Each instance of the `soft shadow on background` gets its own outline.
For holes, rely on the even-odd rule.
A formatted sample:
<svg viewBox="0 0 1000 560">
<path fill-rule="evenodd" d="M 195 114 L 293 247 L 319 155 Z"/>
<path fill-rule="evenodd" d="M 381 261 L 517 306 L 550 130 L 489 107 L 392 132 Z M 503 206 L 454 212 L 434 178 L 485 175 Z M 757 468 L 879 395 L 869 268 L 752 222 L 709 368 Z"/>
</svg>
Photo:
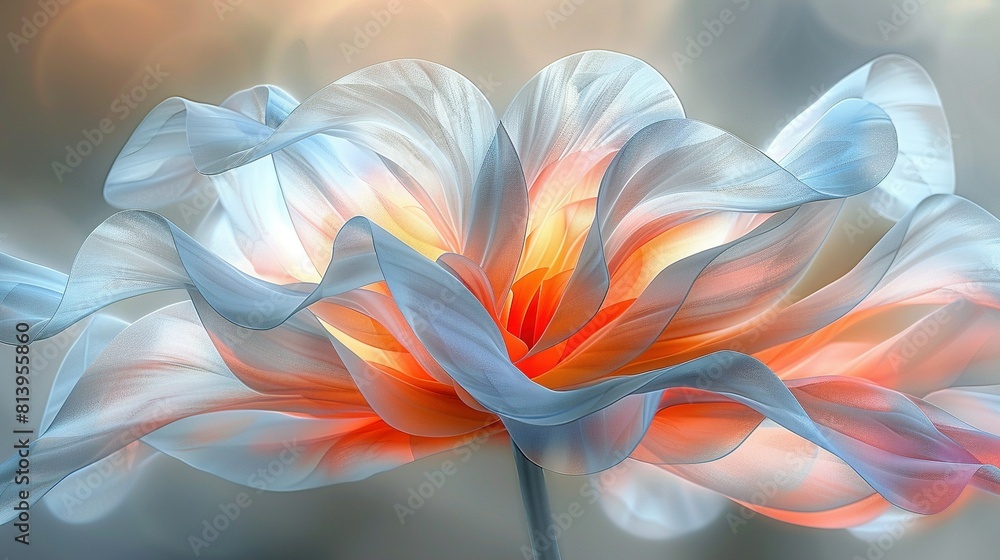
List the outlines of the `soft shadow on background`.
<svg viewBox="0 0 1000 560">
<path fill-rule="evenodd" d="M 936 81 L 952 128 L 959 192 L 997 215 L 1000 135 L 1000 3 L 993 0 L 888 0 L 810 1 L 721 0 L 659 1 L 549 0 L 510 2 L 423 0 L 304 1 L 254 0 L 33 0 L 0 4 L 0 27 L 7 39 L 0 49 L 0 250 L 67 272 L 84 237 L 113 212 L 101 195 L 104 175 L 138 121 L 161 100 L 176 95 L 216 104 L 234 91 L 262 83 L 277 84 L 301 98 L 361 66 L 396 58 L 422 58 L 450 66 L 473 80 L 501 112 L 520 86 L 545 64 L 580 50 L 609 49 L 637 56 L 657 68 L 673 85 L 690 117 L 715 124 L 759 147 L 842 76 L 882 53 L 898 52 L 918 60 Z M 203 558 L 520 558 L 527 539 L 509 446 L 500 440 L 480 448 L 402 525 L 393 508 L 449 457 L 433 457 L 361 482 L 298 493 L 253 493 L 251 505 L 199 556 Z M 899 530 L 868 535 L 870 543 L 850 533 L 794 527 L 757 516 L 747 518 L 735 507 L 710 526 L 675 540 L 643 540 L 616 527 L 598 506 L 588 506 L 561 538 L 564 558 L 801 559 L 993 559 L 1000 544 L 1000 502 L 971 492 L 960 510 L 947 512 L 931 524 L 898 525 Z M 31 548 L 13 545 L 11 527 L 0 528 L 0 553 L 15 558 L 194 558 L 188 539 L 245 489 L 160 457 L 143 472 L 107 516 L 88 524 L 64 524 L 43 503 L 33 508 Z M 550 476 L 554 512 L 579 499 L 584 478 Z M 129 321 L 180 296 L 163 293 L 115 306 L 112 311 Z M 35 375 L 53 376 L 59 353 L 59 340 L 41 355 L 50 357 Z M 183 227 L 197 223 L 198 211 L 168 216 Z M 697 48 L 689 45 L 705 29 L 719 31 Z M 9 398 L 0 401 L 0 418 L 11 418 Z M 715 25 L 723 10 L 731 10 L 730 24 Z M 10 450 L 9 430 L 3 429 L 0 450 Z M 55 15 L 37 16 L 47 4 Z"/>
</svg>

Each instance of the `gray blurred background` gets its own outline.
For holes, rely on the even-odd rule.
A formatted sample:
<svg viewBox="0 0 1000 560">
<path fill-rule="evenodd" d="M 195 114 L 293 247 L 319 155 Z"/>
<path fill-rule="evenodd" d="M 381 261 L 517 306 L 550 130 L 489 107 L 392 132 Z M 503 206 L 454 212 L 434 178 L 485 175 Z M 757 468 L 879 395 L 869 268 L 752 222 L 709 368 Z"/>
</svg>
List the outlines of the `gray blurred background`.
<svg viewBox="0 0 1000 560">
<path fill-rule="evenodd" d="M 5 0 L 0 7 L 0 29 L 8 39 L 0 54 L 0 250 L 65 271 L 86 235 L 114 211 L 102 199 L 103 178 L 118 151 L 144 114 L 161 100 L 176 95 L 216 103 L 232 92 L 261 83 L 277 84 L 301 98 L 350 71 L 387 59 L 413 57 L 444 63 L 469 77 L 486 93 L 500 113 L 524 81 L 549 62 L 584 49 L 612 49 L 645 59 L 668 78 L 692 118 L 711 122 L 760 147 L 816 97 L 853 69 L 886 52 L 904 53 L 923 64 L 937 83 L 953 131 L 959 193 L 998 214 L 995 178 L 1000 170 L 1000 118 L 1000 3 L 993 0 L 859 0 L 835 1 L 719 0 L 661 1 L 549 0 L 512 2 L 421 0 L 302 1 L 254 0 Z M 252 505 L 199 556 L 205 558 L 521 558 L 527 539 L 509 446 L 500 441 L 476 451 L 415 515 L 400 524 L 393 507 L 443 462 L 436 456 L 360 482 L 300 493 L 254 495 Z M 915 525 L 874 547 L 850 532 L 797 528 L 757 516 L 734 531 L 724 516 L 697 532 L 671 540 L 642 540 L 615 526 L 599 506 L 588 506 L 561 539 L 564 558 L 825 559 L 995 558 L 1000 542 L 1000 499 L 972 494 L 959 511 L 948 512 L 930 526 Z M 15 558 L 194 558 L 188 538 L 243 490 L 163 457 L 153 461 L 105 517 L 89 524 L 65 524 L 41 503 L 33 509 L 31 548 L 13 545 L 11 526 L 0 528 L 0 554 Z M 736 16 L 690 64 L 677 65 L 674 55 L 726 8 Z M 581 478 L 550 476 L 554 512 L 579 499 Z M 167 293 L 120 305 L 111 310 L 129 321 L 178 297 Z M 36 374 L 52 376 L 60 349 L 56 340 L 44 356 L 52 356 Z M 95 148 L 77 161 L 66 152 L 89 136 Z M 11 382 L 3 381 L 0 414 L 9 419 Z M 0 430 L 0 450 L 10 450 L 9 429 Z M 383 24 L 374 16 L 390 7 L 396 12 Z M 43 384 L 37 386 L 33 402 L 40 407 Z M 0 363 L 10 363 L 8 348 L 1 349 Z M 94 139 L 103 119 L 112 125 Z M 55 15 L 38 16 L 47 4 Z"/>
</svg>

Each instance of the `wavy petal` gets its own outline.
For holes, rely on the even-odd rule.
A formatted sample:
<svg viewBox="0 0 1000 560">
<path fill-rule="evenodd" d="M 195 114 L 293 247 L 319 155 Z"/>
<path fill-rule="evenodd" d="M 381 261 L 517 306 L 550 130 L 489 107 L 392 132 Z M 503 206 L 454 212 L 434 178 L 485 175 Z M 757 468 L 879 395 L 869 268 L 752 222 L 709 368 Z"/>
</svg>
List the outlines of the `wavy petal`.
<svg viewBox="0 0 1000 560">
<path fill-rule="evenodd" d="M 125 502 L 130 492 L 138 483 L 145 468 L 157 454 L 155 450 L 138 442 L 133 442 L 125 447 L 101 459 L 66 476 L 43 497 L 42 501 L 56 518 L 65 523 L 80 524 L 93 523 L 109 515 Z"/>
<path fill-rule="evenodd" d="M 712 212 L 773 212 L 814 201 L 855 195 L 874 186 L 891 168 L 895 149 L 894 130 L 886 115 L 873 105 L 862 101 L 847 101 L 836 106 L 822 119 L 817 136 L 808 135 L 792 156 L 791 167 L 804 176 L 800 179 L 739 139 L 706 124 L 688 120 L 663 121 L 647 127 L 633 137 L 614 160 L 603 178 L 597 204 L 597 215 L 562 298 L 574 304 L 559 307 L 537 347 L 537 352 L 569 336 L 594 316 L 606 298 L 612 275 L 623 258 L 673 228 Z M 621 299 L 638 297 L 639 293 L 665 274 L 659 266 L 631 280 L 634 287 Z M 706 236 L 707 246 L 694 246 L 695 250 L 708 249 L 727 239 L 723 236 Z M 669 254 L 667 247 L 659 243 L 656 252 Z"/>
<path fill-rule="evenodd" d="M 770 307 L 745 320 L 719 325 L 719 330 L 677 338 L 669 338 L 670 328 L 622 371 L 640 371 L 722 349 L 752 353 L 785 378 L 814 376 L 819 368 L 826 374 L 863 377 L 917 396 L 954 384 L 973 384 L 988 379 L 997 358 L 993 341 L 998 318 L 995 286 L 998 280 L 994 256 L 1000 233 L 996 219 L 972 203 L 954 196 L 936 195 L 925 200 L 898 224 L 847 274 L 814 292 L 801 281 Z"/>
<path fill-rule="evenodd" d="M 923 199 L 934 194 L 953 193 L 955 182 L 951 135 L 937 91 L 926 71 L 911 59 L 898 55 L 888 55 L 878 58 L 843 79 L 781 131 L 766 152 L 781 161 L 802 137 L 811 131 L 822 114 L 836 104 L 848 99 L 863 99 L 877 105 L 888 114 L 898 132 L 898 153 L 894 167 L 875 189 L 848 200 L 840 210 L 836 227 L 818 254 L 816 267 L 811 271 L 808 283 L 815 290 L 842 275 L 855 266 L 896 221 L 900 220 Z"/>
<path fill-rule="evenodd" d="M 192 157 L 191 130 L 201 128 L 209 133 L 224 120 L 232 122 L 241 134 L 260 141 L 291 112 L 298 102 L 282 89 L 272 86 L 259 86 L 234 94 L 218 107 L 172 98 L 160 103 L 140 123 L 116 159 L 106 180 L 104 194 L 109 203 L 120 208 L 158 209 L 176 205 L 185 223 L 198 226 L 198 236 L 210 244 L 215 252 L 243 270 L 277 282 L 316 274 L 290 220 L 271 156 L 223 174 L 208 177 L 198 170 Z"/>
<path fill-rule="evenodd" d="M 36 501 L 66 475 L 95 462 L 126 446 L 148 433 L 181 417 L 213 410 L 240 407 L 278 407 L 285 402 L 292 408 L 303 405 L 299 398 L 266 396 L 250 390 L 229 373 L 208 339 L 190 304 L 178 304 L 163 309 L 132 325 L 114 340 L 79 379 L 45 433 L 31 443 L 32 471 L 30 479 L 32 502 Z M 12 512 L 19 487 L 13 484 L 13 472 L 17 467 L 17 454 L 0 465 L 6 481 L 0 494 L 0 501 Z M 175 341 L 179 338 L 189 341 L 179 353 Z M 136 347 L 145 349 L 141 355 L 135 354 Z"/>
<path fill-rule="evenodd" d="M 528 81 L 515 97 L 501 119 L 521 160 L 526 182 L 532 188 L 533 206 L 541 188 L 561 188 L 560 184 L 534 185 L 545 168 L 574 154 L 601 151 L 602 157 L 621 148 L 633 134 L 647 125 L 661 120 L 684 117 L 683 109 L 672 88 L 658 72 L 641 60 L 623 54 L 606 51 L 587 51 L 565 57 L 549 65 Z"/>
<path fill-rule="evenodd" d="M 996 359 L 991 341 L 994 337 L 998 304 L 995 287 L 999 279 L 995 254 L 1000 232 L 996 219 L 974 204 L 954 196 L 938 195 L 924 200 L 912 213 L 896 225 L 850 273 L 821 289 L 775 313 L 773 319 L 756 330 L 753 346 L 745 346 L 745 351 L 754 352 L 788 378 L 823 361 L 841 364 L 844 373 L 865 377 L 921 394 L 958 382 L 962 374 L 982 378 Z M 936 357 L 929 356 L 935 347 L 939 350 Z M 914 359 L 921 352 L 927 359 Z"/>
<path fill-rule="evenodd" d="M 852 378 L 818 377 L 788 383 L 789 389 L 810 417 L 836 434 L 830 437 L 842 446 L 836 455 L 767 421 L 757 427 L 712 406 L 700 409 L 704 416 L 683 416 L 658 428 L 659 433 L 649 433 L 633 456 L 644 461 L 657 463 L 701 485 L 705 485 L 768 515 L 803 524 L 826 527 L 845 527 L 863 523 L 880 514 L 887 504 L 878 495 L 911 511 L 925 514 L 939 512 L 959 498 L 967 483 L 996 489 L 996 456 L 1000 439 L 976 430 L 923 401 Z M 699 423 L 714 426 L 716 435 L 704 434 L 707 441 L 729 442 L 708 454 L 701 447 L 663 448 L 660 443 Z M 867 467 L 887 470 L 876 483 L 850 457 L 862 457 Z M 888 493 L 881 483 L 893 488 Z"/>
<path fill-rule="evenodd" d="M 888 114 L 898 133 L 898 155 L 894 167 L 875 190 L 861 201 L 886 218 L 897 221 L 925 197 L 938 193 L 953 193 L 955 183 L 951 136 L 938 93 L 929 75 L 918 63 L 906 57 L 892 54 L 880 57 L 848 75 L 799 115 L 780 132 L 765 152 L 776 160 L 783 160 L 832 106 L 847 99 L 863 99 L 877 105 Z"/>
<path fill-rule="evenodd" d="M 684 117 L 683 110 L 672 88 L 658 72 L 643 62 L 630 56 L 604 51 L 588 51 L 566 57 L 549 65 L 533 77 L 517 94 L 502 119 L 521 162 L 528 191 L 529 205 L 526 240 L 516 279 L 532 284 L 516 291 L 504 314 L 506 321 L 521 325 L 525 314 L 538 315 L 543 325 L 555 306 L 531 306 L 538 291 L 548 292 L 574 265 L 594 211 L 593 201 L 603 173 L 614 154 L 640 129 L 656 121 Z M 530 347 L 541 330 L 529 326 L 521 336 Z"/>
<path fill-rule="evenodd" d="M 273 271 L 279 263 L 294 279 L 316 279 L 316 269 L 323 270 L 336 230 L 354 215 L 366 215 L 432 257 L 445 250 L 459 251 L 474 211 L 469 206 L 473 189 L 495 133 L 498 121 L 484 96 L 465 77 L 438 65 L 410 59 L 377 64 L 344 77 L 299 104 L 282 90 L 268 85 L 239 93 L 218 108 L 175 98 L 160 104 L 140 125 L 112 168 L 105 192 L 111 203 L 155 209 L 201 188 L 211 198 L 217 191 L 225 212 L 212 218 L 202 239 L 226 238 L 229 230 L 234 231 L 241 250 L 261 274 L 274 281 L 282 281 Z M 207 188 L 200 179 L 180 180 L 198 174 L 213 175 L 213 188 Z M 172 166 L 169 189 L 161 189 L 163 166 Z"/>
<path fill-rule="evenodd" d="M 260 491 L 292 491 L 363 479 L 430 455 L 457 448 L 474 440 L 486 438 L 495 431 L 484 430 L 461 437 L 418 437 L 393 429 L 372 413 L 340 418 L 319 418 L 256 410 L 235 410 L 205 414 L 184 418 L 147 435 L 142 440 L 157 449 L 196 468 Z"/>
<path fill-rule="evenodd" d="M 38 430 L 39 434 L 44 434 L 50 425 L 84 372 L 89 368 L 104 349 L 129 323 L 104 314 L 97 314 L 91 320 L 80 335 L 76 338 L 60 364 L 53 382 Z"/>
<path fill-rule="evenodd" d="M 879 493 L 898 506 L 921 512 L 936 511 L 971 481 L 996 491 L 997 468 L 978 459 L 951 439 L 961 434 L 993 458 L 995 442 L 988 436 L 948 425 L 950 437 L 942 434 L 917 406 L 895 393 L 867 384 L 860 386 L 873 397 L 864 401 L 852 400 L 847 389 L 819 393 L 802 384 L 786 386 L 763 363 L 741 354 L 718 352 L 680 365 L 631 376 L 610 378 L 571 390 L 554 391 L 525 378 L 506 357 L 506 344 L 487 311 L 457 278 L 365 219 L 355 218 L 339 232 L 332 261 L 323 281 L 310 291 L 277 287 L 238 273 L 217 260 L 195 259 L 199 249 L 162 222 L 151 220 L 144 226 L 174 240 L 175 258 L 190 275 L 184 283 L 226 318 L 239 323 L 249 293 L 276 296 L 274 305 L 251 322 L 257 325 L 278 325 L 310 302 L 338 295 L 384 279 L 400 311 L 416 335 L 436 362 L 483 407 L 499 416 L 520 448 L 534 461 L 554 470 L 585 473 L 609 468 L 635 449 L 661 405 L 665 389 L 694 386 L 742 404 L 843 460 Z M 114 384 L 121 391 L 108 395 L 104 381 L 132 370 L 119 354 L 105 352 L 64 405 L 43 441 L 36 441 L 37 455 L 52 470 L 40 472 L 40 480 L 49 485 L 67 471 L 100 457 L 95 448 L 112 450 L 126 443 L 132 427 L 153 413 L 147 401 L 122 398 L 129 392 L 127 383 Z M 225 409 L 259 407 L 310 411 L 314 403 L 295 395 L 263 395 L 244 386 L 226 367 L 214 349 L 187 355 L 181 369 L 192 374 L 178 377 L 176 366 L 153 369 L 171 380 L 155 392 L 168 395 L 171 413 L 161 422 L 152 422 L 150 430 L 183 416 Z M 917 501 L 908 489 L 945 476 L 944 471 L 958 472 L 941 503 L 928 506 Z M 84 449 L 71 459 L 47 458 L 49 453 L 68 452 L 59 445 L 46 452 L 47 442 L 80 434 L 85 429 Z M 149 324 L 196 339 L 200 331 L 191 324 L 157 322 Z M 126 421 L 94 422 L 92 400 L 102 395 L 98 414 L 116 414 Z M 147 259 L 144 280 L 158 286 L 178 272 L 169 268 L 163 278 L 156 278 Z M 142 340 L 165 340 L 138 328 L 131 332 Z M 892 433 L 893 439 L 874 443 L 871 434 Z M 133 347 L 141 342 L 122 336 L 122 347 Z M 79 409 L 87 420 L 84 424 L 73 422 Z M 75 281 L 71 274 L 66 294 L 72 293 Z M 132 216 L 149 219 L 150 215 L 139 212 Z M 224 278 L 228 291 L 218 288 Z M 839 377 L 826 382 L 847 383 Z"/>
<path fill-rule="evenodd" d="M 460 254 L 477 264 L 483 269 L 493 293 L 492 307 L 497 308 L 504 302 L 514 278 L 524 245 L 528 216 L 527 190 L 520 162 L 506 130 L 501 124 L 490 147 L 472 193 L 471 214 L 465 226 L 464 243 Z"/>
</svg>

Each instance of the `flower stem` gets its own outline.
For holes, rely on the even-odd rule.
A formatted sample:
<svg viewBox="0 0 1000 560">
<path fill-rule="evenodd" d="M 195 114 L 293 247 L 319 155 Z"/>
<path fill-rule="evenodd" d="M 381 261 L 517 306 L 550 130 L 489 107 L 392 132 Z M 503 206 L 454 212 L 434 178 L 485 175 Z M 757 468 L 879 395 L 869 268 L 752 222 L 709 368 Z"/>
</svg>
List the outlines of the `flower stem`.
<svg viewBox="0 0 1000 560">
<path fill-rule="evenodd" d="M 528 459 L 512 440 L 513 453 L 519 480 L 522 498 L 525 509 L 529 533 L 529 539 L 535 560 L 561 560 L 557 539 L 551 538 L 548 530 L 551 516 L 543 469 Z"/>
</svg>

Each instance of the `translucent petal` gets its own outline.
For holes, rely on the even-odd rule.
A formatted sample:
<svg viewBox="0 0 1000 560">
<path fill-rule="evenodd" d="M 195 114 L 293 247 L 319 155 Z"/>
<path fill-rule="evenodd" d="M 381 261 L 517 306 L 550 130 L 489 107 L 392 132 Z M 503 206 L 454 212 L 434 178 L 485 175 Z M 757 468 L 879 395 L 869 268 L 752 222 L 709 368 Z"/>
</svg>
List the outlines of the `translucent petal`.
<svg viewBox="0 0 1000 560">
<path fill-rule="evenodd" d="M 929 75 L 918 63 L 904 56 L 893 54 L 880 57 L 849 74 L 793 120 L 777 135 L 765 152 L 782 163 L 795 146 L 815 125 L 822 115 L 839 102 L 851 98 L 862 99 L 875 104 L 888 114 L 898 133 L 898 157 L 892 170 L 874 191 L 856 202 L 891 220 L 898 220 L 924 198 L 934 193 L 953 193 L 955 184 L 952 139 L 939 95 Z"/>
</svg>

